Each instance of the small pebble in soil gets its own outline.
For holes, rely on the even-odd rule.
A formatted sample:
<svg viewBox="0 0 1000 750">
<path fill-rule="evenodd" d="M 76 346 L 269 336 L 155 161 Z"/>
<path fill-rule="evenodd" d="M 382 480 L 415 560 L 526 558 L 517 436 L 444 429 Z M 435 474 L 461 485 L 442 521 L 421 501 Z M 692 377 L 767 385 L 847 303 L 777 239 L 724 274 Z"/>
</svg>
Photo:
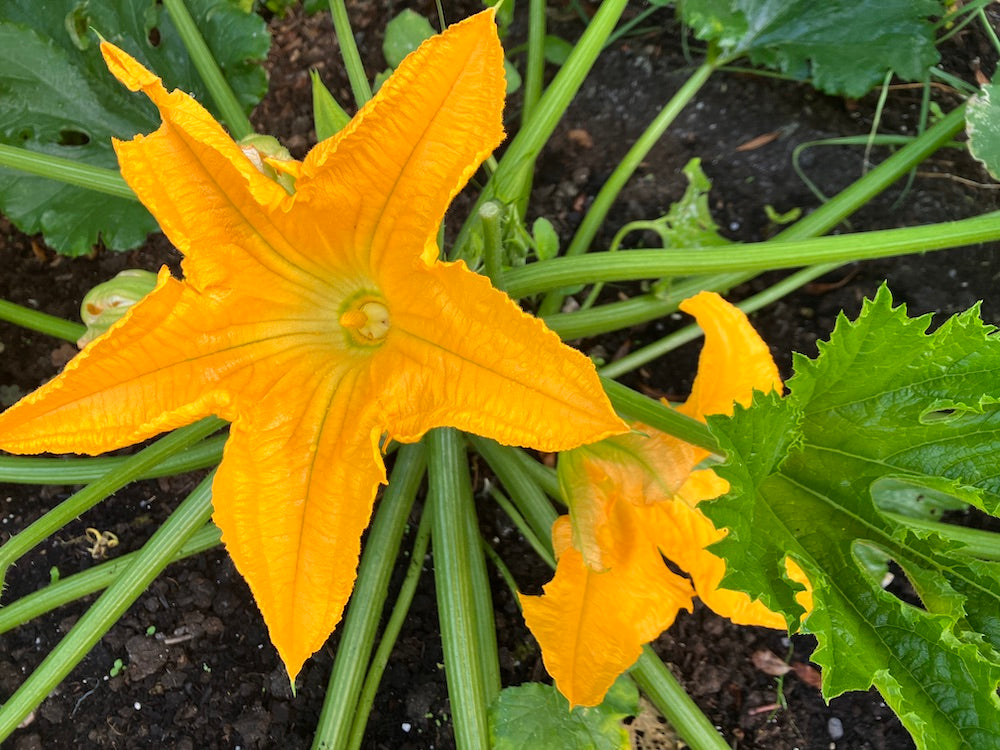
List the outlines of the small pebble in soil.
<svg viewBox="0 0 1000 750">
<path fill-rule="evenodd" d="M 407 733 L 411 732 L 412 725 L 408 722 L 403 722 L 401 725 L 402 730 Z"/>
<path fill-rule="evenodd" d="M 836 717 L 831 717 L 827 723 L 827 728 L 829 736 L 835 741 L 841 739 L 844 735 L 842 720 Z"/>
</svg>

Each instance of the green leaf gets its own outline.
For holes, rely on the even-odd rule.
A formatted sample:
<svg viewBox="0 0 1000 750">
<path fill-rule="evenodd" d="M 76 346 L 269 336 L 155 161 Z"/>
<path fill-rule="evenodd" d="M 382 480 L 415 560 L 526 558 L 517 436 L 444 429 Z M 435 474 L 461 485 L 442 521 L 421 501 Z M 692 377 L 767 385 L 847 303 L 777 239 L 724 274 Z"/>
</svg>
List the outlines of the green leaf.
<svg viewBox="0 0 1000 750">
<path fill-rule="evenodd" d="M 994 95 L 992 84 L 985 84 L 979 93 L 970 98 L 966 110 L 966 128 L 969 139 L 969 152 L 981 162 L 994 179 L 1000 179 L 1000 103 Z"/>
<path fill-rule="evenodd" d="M 416 49 L 422 42 L 435 34 L 434 30 L 429 21 L 422 15 L 410 9 L 405 9 L 387 23 L 383 46 L 383 52 L 388 65 L 393 68 L 397 67 L 408 54 Z"/>
<path fill-rule="evenodd" d="M 573 50 L 573 45 L 560 37 L 553 35 L 546 35 L 544 39 L 544 56 L 546 61 L 557 66 L 562 66 L 566 61 Z"/>
<path fill-rule="evenodd" d="M 994 516 L 1000 508 L 1000 473 L 995 469 L 1000 437 L 1000 337 L 978 317 L 978 307 L 954 317 L 928 336 L 929 316 L 910 319 L 883 287 L 854 323 L 842 317 L 815 361 L 797 355 L 787 398 L 759 395 L 751 409 L 737 409 L 733 417 L 708 420 L 728 459 L 717 471 L 731 483 L 729 494 L 702 507 L 715 524 L 731 532 L 711 549 L 728 560 L 724 586 L 745 591 L 794 621 L 803 612 L 793 599 L 796 587 L 784 574 L 784 558 L 789 555 L 808 574 L 817 604 L 804 625 L 820 642 L 812 658 L 823 667 L 823 693 L 826 698 L 875 685 L 922 748 L 1000 748 L 1000 565 L 976 559 L 958 541 L 884 515 L 873 499 L 880 482 L 927 489 L 975 505 Z M 918 594 L 922 607 L 907 603 L 879 586 L 886 558 L 896 562 Z"/>
<path fill-rule="evenodd" d="M 681 199 L 671 205 L 667 214 L 658 220 L 664 225 L 664 232 L 660 234 L 664 241 L 664 247 L 681 247 L 688 248 L 723 245 L 730 242 L 718 234 L 718 226 L 712 217 L 708 201 L 711 188 L 711 182 L 700 166 L 700 159 L 694 157 L 681 169 L 689 183 Z"/>
<path fill-rule="evenodd" d="M 881 82 L 889 69 L 907 80 L 922 80 L 925 74 L 939 59 L 934 43 L 934 24 L 928 19 L 944 14 L 941 0 L 841 0 L 819 3 L 808 0 L 686 0 L 679 5 L 683 18 L 700 39 L 715 42 L 722 57 L 729 59 L 747 56 L 756 64 L 766 65 L 798 79 L 809 80 L 818 88 L 828 93 L 859 97 Z"/>
<path fill-rule="evenodd" d="M 323 82 L 317 70 L 310 70 L 312 85 L 312 96 L 314 116 L 314 125 L 318 141 L 324 140 L 334 135 L 342 129 L 351 119 L 347 112 L 343 109 Z"/>
<path fill-rule="evenodd" d="M 559 251 L 559 238 L 557 233 L 550 221 L 543 217 L 537 217 L 532 225 L 532 234 L 535 244 L 537 256 L 539 260 L 548 260 L 557 256 Z"/>
<path fill-rule="evenodd" d="M 76 0 L 56 0 L 42 4 L 29 0 L 5 0 L 0 6 L 0 136 L 0 142 L 107 168 L 118 167 L 110 142 L 112 136 L 123 139 L 154 130 L 160 124 L 156 111 L 144 98 L 129 92 L 110 75 L 101 58 L 93 28 L 165 79 L 165 86 L 190 92 L 211 110 L 213 106 L 165 9 L 153 0 L 106 0 L 97 4 Z M 126 250 L 141 245 L 148 233 L 157 229 L 156 222 L 140 204 L 2 168 L 0 172 L 0 208 L 23 232 L 44 234 L 46 242 L 62 254 L 77 255 L 89 252 L 100 241 L 113 250 Z M 270 42 L 261 17 L 242 12 L 233 0 L 187 0 L 188 7 L 246 112 L 266 93 L 266 75 L 257 62 L 265 57 Z"/>
<path fill-rule="evenodd" d="M 568 702 L 553 686 L 536 683 L 504 688 L 490 709 L 490 732 L 493 750 L 524 750 L 528 748 L 540 750 L 628 750 L 630 743 L 628 734 L 621 723 L 623 719 L 636 713 L 638 709 L 638 691 L 633 681 L 626 675 L 622 675 L 612 686 L 601 704 L 592 708 L 577 707 L 570 711 Z"/>
</svg>

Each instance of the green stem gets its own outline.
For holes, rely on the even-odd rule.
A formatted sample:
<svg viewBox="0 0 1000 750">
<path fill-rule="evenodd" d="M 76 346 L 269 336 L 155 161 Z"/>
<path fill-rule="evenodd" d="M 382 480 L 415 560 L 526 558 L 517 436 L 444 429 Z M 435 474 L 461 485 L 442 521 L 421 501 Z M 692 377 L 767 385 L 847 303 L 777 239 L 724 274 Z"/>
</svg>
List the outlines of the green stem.
<svg viewBox="0 0 1000 750">
<path fill-rule="evenodd" d="M 0 635 L 29 621 L 58 607 L 109 587 L 138 557 L 141 552 L 132 552 L 84 571 L 59 580 L 0 608 Z M 214 524 L 208 523 L 197 532 L 179 549 L 172 562 L 200 553 L 216 546 L 221 542 L 221 532 Z"/>
<path fill-rule="evenodd" d="M 702 290 L 711 290 L 723 293 L 754 277 L 756 273 L 725 273 L 691 277 L 678 280 L 670 287 L 669 294 L 652 293 L 637 296 L 627 300 L 605 304 L 586 310 L 581 310 L 569 313 L 556 313 L 543 319 L 548 326 L 565 340 L 588 337 L 633 326 L 668 315 L 676 311 L 680 302 Z"/>
<path fill-rule="evenodd" d="M 117 490 L 146 473 L 169 457 L 189 447 L 222 427 L 226 423 L 215 417 L 209 417 L 170 433 L 136 454 L 127 458 L 116 470 L 95 481 L 66 500 L 11 538 L 0 547 L 0 589 L 2 589 L 8 568 L 23 555 L 53 533 Z"/>
<path fill-rule="evenodd" d="M 729 746 L 650 646 L 646 644 L 638 661 L 630 672 L 642 691 L 648 696 L 687 745 L 694 750 L 729 750 Z"/>
<path fill-rule="evenodd" d="M 28 173 L 108 194 L 113 196 L 138 201 L 137 197 L 121 176 L 118 171 L 84 164 L 69 159 L 40 153 L 23 148 L 0 144 L 0 166 L 13 168 Z"/>
<path fill-rule="evenodd" d="M 703 335 L 702 329 L 696 325 L 688 325 L 601 368 L 598 372 L 604 377 L 613 379 L 632 371 Z M 835 269 L 837 264 L 822 264 L 808 267 L 788 276 L 787 278 L 763 291 L 741 302 L 737 306 L 748 314 L 767 306 L 794 290 Z"/>
<path fill-rule="evenodd" d="M 550 137 L 573 97 L 583 82 L 626 6 L 628 0 L 604 0 L 575 46 L 573 51 L 535 106 L 531 116 L 512 140 L 499 163 L 496 171 L 480 194 L 469 216 L 459 233 L 451 254 L 451 259 L 464 258 L 472 231 L 480 231 L 478 209 L 486 200 L 496 199 L 505 204 L 517 204 L 530 186 L 535 162 L 541 150 Z"/>
<path fill-rule="evenodd" d="M 345 0 L 329 0 L 329 5 L 341 54 L 352 90 L 356 105 L 359 109 L 373 96 L 352 30 Z"/>
<path fill-rule="evenodd" d="M 243 108 L 222 72 L 215 58 L 198 29 L 183 0 L 163 0 L 163 4 L 177 29 L 192 61 L 218 110 L 234 139 L 238 140 L 254 133 L 254 129 L 246 115 Z"/>
<path fill-rule="evenodd" d="M 0 300 L 0 319 L 28 329 L 68 341 L 74 343 L 85 333 L 86 327 L 80 324 L 28 308 L 6 300 Z"/>
<path fill-rule="evenodd" d="M 545 54 L 544 48 L 546 31 L 546 0 L 529 0 L 529 27 L 527 45 L 527 60 L 524 78 L 523 99 L 521 124 L 523 129 L 530 121 L 542 93 L 544 76 Z"/>
<path fill-rule="evenodd" d="M 129 460 L 128 456 L 85 458 L 49 458 L 0 456 L 0 482 L 16 484 L 49 485 L 70 485 L 91 483 L 112 472 L 119 470 Z M 171 476 L 214 466 L 220 462 L 227 435 L 221 435 L 203 441 L 172 456 L 137 477 L 142 480 Z"/>
<path fill-rule="evenodd" d="M 510 570 L 496 551 L 483 539 L 482 544 L 486 556 L 500 575 L 519 611 L 523 610 L 520 600 L 519 591 L 517 584 Z M 550 564 L 554 568 L 554 559 Z"/>
<path fill-rule="evenodd" d="M 415 497 L 424 475 L 426 462 L 423 445 L 419 444 L 405 445 L 399 451 L 389 484 L 375 514 L 360 562 L 354 590 L 346 614 L 337 652 L 312 747 L 316 750 L 331 750 L 345 747 L 353 725 L 367 665 L 370 659 L 392 572 Z"/>
<path fill-rule="evenodd" d="M 963 220 L 928 225 L 788 241 L 773 240 L 742 245 L 738 247 L 704 248 L 689 252 L 673 250 L 633 250 L 615 253 L 598 253 L 577 257 L 561 257 L 512 270 L 505 275 L 507 291 L 515 298 L 565 286 L 602 281 L 616 281 L 728 272 L 757 272 L 822 263 L 840 263 L 943 249 L 1000 239 L 1000 210 Z"/>
<path fill-rule="evenodd" d="M 667 406 L 661 402 L 644 396 L 613 380 L 602 378 L 602 384 L 614 407 L 622 417 L 630 421 L 638 421 L 687 442 L 718 454 L 719 448 L 717 441 L 705 425 Z"/>
<path fill-rule="evenodd" d="M 188 496 L 146 543 L 133 562 L 109 587 L 78 621 L 71 630 L 0 709 L 0 742 L 7 738 L 71 671 L 142 593 L 194 534 L 208 522 L 212 514 L 211 489 L 212 476 L 209 476 Z"/>
<path fill-rule="evenodd" d="M 537 484 L 548 497 L 564 505 L 564 501 L 555 469 L 549 467 L 534 459 L 524 450 L 513 447 L 507 447 L 505 452 L 518 464 L 523 472 Z"/>
<path fill-rule="evenodd" d="M 885 515 L 900 523 L 923 530 L 932 531 L 946 538 L 960 542 L 967 547 L 956 551 L 982 559 L 990 561 L 1000 561 L 1000 534 L 986 530 L 964 527 L 953 524 L 917 518 L 900 514 L 886 512 Z"/>
<path fill-rule="evenodd" d="M 510 500 L 495 488 L 490 488 L 490 497 L 498 504 L 514 524 L 524 538 L 540 557 L 551 567 L 555 567 L 555 559 L 550 547 L 537 536 Z M 493 549 L 486 545 L 487 554 Z"/>
<path fill-rule="evenodd" d="M 628 151 L 601 188 L 583 219 L 565 253 L 566 257 L 580 255 L 587 251 L 616 199 L 637 168 L 683 109 L 697 94 L 716 68 L 716 61 L 712 59 L 701 64 L 657 115 Z M 564 295 L 556 290 L 548 294 L 539 307 L 539 314 L 543 316 L 557 312 L 561 308 Z"/>
<path fill-rule="evenodd" d="M 500 685 L 489 683 L 489 676 L 499 670 L 485 667 L 485 659 L 496 654 L 495 635 L 492 644 L 483 641 L 484 626 L 477 605 L 476 587 L 489 591 L 488 581 L 484 579 L 485 565 L 477 534 L 469 535 L 475 515 L 467 462 L 459 433 L 451 428 L 436 428 L 425 437 L 428 447 L 428 501 L 432 508 L 432 530 L 435 582 L 445 667 L 457 749 L 462 750 L 479 750 L 490 746 L 488 733 L 487 708 Z M 491 618 L 486 625 L 492 629 Z"/>
<path fill-rule="evenodd" d="M 423 570 L 431 529 L 430 521 L 432 513 L 424 512 L 421 517 L 417 530 L 406 574 L 377 648 L 373 657 L 359 697 L 357 710 L 354 716 L 352 731 L 347 746 L 348 750 L 359 750 L 362 744 L 368 720 L 382 676 L 405 620 Z M 336 748 L 341 746 L 332 744 L 319 747 Z M 339 693 L 332 693 L 336 700 L 341 697 Z"/>
<path fill-rule="evenodd" d="M 496 201 L 488 201 L 479 207 L 478 211 L 483 227 L 483 255 L 485 275 L 492 281 L 494 287 L 503 290 L 503 270 L 502 259 L 503 249 L 502 230 L 503 208 L 501 204 Z"/>
<path fill-rule="evenodd" d="M 992 24 L 988 18 L 983 7 L 979 7 L 976 12 L 981 22 L 984 31 L 990 40 L 995 50 L 1000 54 L 1000 41 Z"/>
<path fill-rule="evenodd" d="M 558 515 L 540 488 L 523 469 L 512 450 L 502 446 L 490 439 L 470 435 L 469 439 L 474 448 L 487 462 L 506 489 L 519 511 L 551 556 L 551 528 Z"/>
<path fill-rule="evenodd" d="M 529 0 L 529 25 L 527 45 L 527 60 L 524 78 L 523 99 L 521 118 L 521 129 L 527 127 L 540 99 L 544 80 L 546 20 L 546 0 Z M 529 172 L 525 175 L 520 198 L 516 207 L 518 216 L 523 219 L 526 213 L 532 187 L 533 174 Z"/>
</svg>

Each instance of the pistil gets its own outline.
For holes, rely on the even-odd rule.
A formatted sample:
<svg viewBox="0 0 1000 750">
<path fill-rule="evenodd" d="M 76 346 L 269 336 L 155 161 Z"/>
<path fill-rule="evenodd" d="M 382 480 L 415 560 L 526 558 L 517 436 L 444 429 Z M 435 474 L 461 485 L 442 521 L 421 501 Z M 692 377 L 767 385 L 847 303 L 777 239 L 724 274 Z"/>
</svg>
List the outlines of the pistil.
<svg viewBox="0 0 1000 750">
<path fill-rule="evenodd" d="M 384 340 L 391 326 L 389 311 L 383 303 L 377 300 L 369 299 L 361 300 L 361 304 L 344 311 L 341 315 L 339 321 L 341 325 L 351 333 L 353 338 L 359 343 L 366 344 L 378 344 Z"/>
</svg>

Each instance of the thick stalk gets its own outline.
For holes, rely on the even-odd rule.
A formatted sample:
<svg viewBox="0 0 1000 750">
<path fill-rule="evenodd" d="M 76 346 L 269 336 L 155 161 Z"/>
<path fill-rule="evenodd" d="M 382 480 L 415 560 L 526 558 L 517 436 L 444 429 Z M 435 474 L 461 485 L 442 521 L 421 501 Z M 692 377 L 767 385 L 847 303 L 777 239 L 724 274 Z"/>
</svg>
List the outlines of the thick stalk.
<svg viewBox="0 0 1000 750">
<path fill-rule="evenodd" d="M 544 49 L 546 30 L 546 0 L 529 0 L 529 27 L 527 45 L 527 60 L 524 78 L 523 99 L 521 124 L 522 128 L 529 123 L 542 92 L 544 75 L 545 57 Z"/>
<path fill-rule="evenodd" d="M 687 745 L 694 750 L 729 750 L 729 746 L 650 646 L 646 645 L 636 665 L 632 667 L 630 673 L 644 693 L 648 696 Z"/>
<path fill-rule="evenodd" d="M 483 249 L 484 273 L 491 281 L 494 287 L 503 290 L 503 266 L 502 262 L 503 250 L 502 232 L 503 206 L 495 201 L 489 201 L 480 206 L 479 215 L 483 228 Z"/>
<path fill-rule="evenodd" d="M 108 194 L 117 197 L 138 200 L 137 196 L 125 182 L 118 171 L 84 164 L 65 158 L 39 153 L 23 148 L 0 144 L 0 166 L 13 168 L 28 173 Z"/>
<path fill-rule="evenodd" d="M 329 0 L 329 5 L 341 53 L 357 108 L 361 108 L 373 96 L 362 61 L 355 41 L 346 6 L 345 0 Z"/>
<path fill-rule="evenodd" d="M 430 514 L 424 512 L 417 529 L 408 567 L 396 601 L 393 607 L 378 646 L 373 656 L 358 699 L 358 707 L 353 718 L 352 732 L 347 746 L 349 750 L 360 750 L 368 720 L 378 687 L 392 651 L 406 618 L 422 573 L 430 536 Z M 336 748 L 341 746 L 327 744 L 327 748 Z M 334 693 L 334 698 L 339 698 L 339 694 Z"/>
<path fill-rule="evenodd" d="M 716 439 L 711 433 L 706 425 L 679 412 L 658 401 L 645 396 L 613 380 L 602 378 L 602 385 L 617 412 L 626 420 L 637 421 L 667 433 L 682 440 L 715 453 L 719 453 L 719 447 Z"/>
<path fill-rule="evenodd" d="M 703 248 L 690 252 L 679 250 L 635 250 L 614 253 L 604 252 L 570 258 L 560 257 L 512 270 L 505 275 L 506 288 L 511 297 L 521 297 L 551 289 L 585 283 L 718 273 L 756 272 L 824 263 L 840 263 L 957 247 L 1000 239 L 1000 212 L 991 212 L 970 219 L 913 227 L 822 237 L 807 240 L 775 241 L 743 244 L 737 247 Z"/>
<path fill-rule="evenodd" d="M 238 140 L 254 133 L 254 129 L 246 115 L 243 108 L 222 72 L 215 58 L 197 27 L 183 0 L 163 0 L 163 4 L 177 29 L 192 61 L 234 139 Z"/>
<path fill-rule="evenodd" d="M 681 301 L 703 290 L 712 290 L 723 294 L 732 288 L 754 277 L 755 273 L 742 272 L 690 277 L 679 280 L 671 286 L 669 293 L 665 295 L 654 293 L 640 295 L 623 301 L 613 302 L 588 309 L 565 313 L 557 313 L 543 318 L 547 326 L 565 340 L 588 337 L 633 326 L 668 315 L 676 311 Z"/>
<path fill-rule="evenodd" d="M 74 343 L 86 332 L 86 327 L 81 324 L 69 321 L 4 300 L 0 300 L 0 319 L 22 327 Z"/>
<path fill-rule="evenodd" d="M 337 652 L 312 747 L 316 750 L 332 750 L 345 747 L 356 719 L 355 714 L 383 609 L 391 574 L 399 554 L 400 545 L 417 491 L 425 473 L 425 456 L 422 444 L 404 445 L 399 451 L 389 484 L 375 514 L 360 562 L 354 590 L 345 618 Z"/>
<path fill-rule="evenodd" d="M 551 528 L 557 517 L 557 513 L 540 487 L 531 477 L 517 459 L 514 449 L 502 446 L 490 439 L 470 435 L 469 438 L 476 451 L 484 458 L 504 486 L 518 510 L 543 544 L 550 556 L 552 555 L 551 538 Z"/>
<path fill-rule="evenodd" d="M 703 335 L 702 329 L 696 325 L 688 325 L 603 367 L 599 369 L 599 373 L 606 378 L 615 378 L 632 371 Z M 748 314 L 767 306 L 794 290 L 835 269 L 837 264 L 824 264 L 807 267 L 793 274 L 765 290 L 737 304 L 742 311 Z"/>
<path fill-rule="evenodd" d="M 132 552 L 68 577 L 59 580 L 0 608 L 0 634 L 7 632 L 32 619 L 63 605 L 108 587 L 137 559 L 141 552 Z M 175 561 L 194 555 L 217 546 L 221 540 L 221 530 L 209 522 L 197 532 L 182 547 L 173 559 Z"/>
<path fill-rule="evenodd" d="M 527 126 L 541 96 L 544 80 L 546 20 L 546 0 L 529 0 L 529 27 L 527 45 L 527 59 L 524 78 L 521 124 L 522 129 Z M 529 173 L 524 176 L 524 183 L 521 196 L 516 208 L 519 217 L 523 218 L 526 214 L 533 182 L 533 173 Z"/>
<path fill-rule="evenodd" d="M 464 257 L 471 232 L 480 230 L 478 207 L 488 200 L 497 199 L 506 204 L 518 203 L 530 185 L 535 162 L 541 150 L 548 140 L 572 99 L 583 82 L 626 6 L 628 0 L 604 0 L 575 46 L 572 53 L 537 103 L 528 122 L 522 127 L 511 142 L 486 186 L 481 192 L 469 216 L 459 233 L 451 254 L 452 259 Z"/>
<path fill-rule="evenodd" d="M 499 668 L 485 667 L 486 658 L 496 658 L 495 634 L 492 645 L 484 640 L 484 631 L 493 627 L 492 618 L 484 625 L 477 603 L 476 588 L 490 590 L 485 575 L 485 564 L 478 534 L 470 535 L 475 514 L 466 457 L 460 434 L 452 428 L 437 428 L 425 437 L 428 447 L 428 501 L 431 506 L 435 582 L 445 667 L 457 749 L 462 750 L 479 750 L 490 746 L 488 733 L 487 710 L 492 697 L 499 691 L 499 684 L 491 682 L 490 675 L 498 674 Z"/>
<path fill-rule="evenodd" d="M 191 537 L 208 522 L 212 514 L 211 489 L 212 476 L 209 476 L 188 496 L 146 543 L 134 561 L 77 622 L 71 630 L 0 709 L 0 741 L 5 740 L 78 663 L 148 587 Z"/>
<path fill-rule="evenodd" d="M 565 252 L 566 256 L 578 255 L 587 251 L 616 199 L 634 172 L 687 104 L 694 98 L 716 68 L 714 58 L 701 64 L 667 103 L 636 141 L 616 167 L 593 201 Z M 557 312 L 561 307 L 564 296 L 555 290 L 549 293 L 540 305 L 539 314 L 544 315 Z"/>
<path fill-rule="evenodd" d="M 226 423 L 215 417 L 209 417 L 172 432 L 123 462 L 119 468 L 87 486 L 47 513 L 0 546 L 0 590 L 8 569 L 16 560 L 54 532 L 114 492 L 145 473 L 172 455 L 176 454 L 218 430 Z"/>
<path fill-rule="evenodd" d="M 0 482 L 18 484 L 45 485 L 69 485 L 91 483 L 110 473 L 121 469 L 130 457 L 126 456 L 86 458 L 44 458 L 16 456 L 0 456 Z M 165 459 L 136 478 L 142 480 L 177 475 L 217 465 L 221 460 L 223 448 L 228 436 L 220 435 L 203 441 Z"/>
</svg>

